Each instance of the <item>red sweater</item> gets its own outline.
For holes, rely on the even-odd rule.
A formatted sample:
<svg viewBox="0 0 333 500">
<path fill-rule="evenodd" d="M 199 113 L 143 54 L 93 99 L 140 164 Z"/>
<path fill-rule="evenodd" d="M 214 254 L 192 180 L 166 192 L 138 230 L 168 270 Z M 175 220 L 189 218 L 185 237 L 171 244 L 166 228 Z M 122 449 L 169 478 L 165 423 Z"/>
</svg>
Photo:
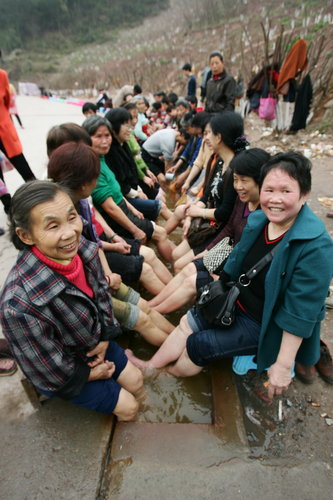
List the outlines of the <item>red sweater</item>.
<svg viewBox="0 0 333 500">
<path fill-rule="evenodd" d="M 83 263 L 79 255 L 77 253 L 69 264 L 65 265 L 61 264 L 50 259 L 43 254 L 33 245 L 32 250 L 36 257 L 53 270 L 64 276 L 72 283 L 85 293 L 91 298 L 94 296 L 92 288 L 88 284 L 84 270 Z"/>
</svg>

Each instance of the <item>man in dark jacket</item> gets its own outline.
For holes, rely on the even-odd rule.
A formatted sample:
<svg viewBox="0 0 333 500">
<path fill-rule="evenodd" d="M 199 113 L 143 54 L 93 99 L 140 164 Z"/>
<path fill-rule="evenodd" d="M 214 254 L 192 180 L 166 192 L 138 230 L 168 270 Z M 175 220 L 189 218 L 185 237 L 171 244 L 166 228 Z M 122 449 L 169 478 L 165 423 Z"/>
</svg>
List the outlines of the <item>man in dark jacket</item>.
<svg viewBox="0 0 333 500">
<path fill-rule="evenodd" d="M 225 110 L 234 110 L 236 83 L 233 77 L 224 70 L 224 63 L 222 54 L 217 51 L 211 53 L 209 59 L 211 71 L 211 76 L 207 83 L 206 92 L 206 98 L 205 111 L 213 113 L 214 112 L 221 112 Z"/>
</svg>

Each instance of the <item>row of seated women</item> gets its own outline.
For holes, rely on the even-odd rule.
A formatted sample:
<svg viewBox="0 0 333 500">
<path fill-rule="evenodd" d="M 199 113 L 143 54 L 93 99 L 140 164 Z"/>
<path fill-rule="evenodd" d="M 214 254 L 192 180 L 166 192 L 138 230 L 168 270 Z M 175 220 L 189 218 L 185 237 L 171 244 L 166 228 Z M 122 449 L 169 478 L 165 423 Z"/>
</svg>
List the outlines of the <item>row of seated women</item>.
<svg viewBox="0 0 333 500">
<path fill-rule="evenodd" d="M 324 314 L 324 302 L 332 275 L 333 245 L 324 225 L 306 204 L 311 188 L 311 163 L 300 154 L 292 152 L 270 157 L 259 149 L 246 150 L 242 119 L 233 112 L 212 116 L 206 127 L 206 142 L 217 158 L 206 174 L 206 183 L 202 197 L 182 208 L 185 218 L 201 216 L 214 222 L 215 231 L 198 247 L 190 248 L 186 239 L 174 250 L 164 231 L 146 217 L 126 199 L 121 178 L 106 163 L 111 144 L 117 141 L 121 146 L 127 141 L 126 124 L 97 117 L 88 118 L 81 129 L 73 125 L 50 131 L 48 143 L 50 155 L 48 177 L 54 181 L 33 181 L 22 186 L 14 195 L 10 213 L 11 240 L 21 252 L 7 279 L 1 298 L 1 319 L 3 331 L 22 370 L 38 389 L 49 396 L 59 396 L 76 404 L 105 413 L 114 413 L 119 419 L 128 420 L 135 418 L 143 385 L 142 371 L 146 366 L 158 368 L 168 366 L 168 371 L 177 376 L 193 376 L 213 361 L 240 355 L 255 355 L 259 373 L 268 368 L 268 391 L 270 396 L 282 393 L 290 385 L 294 361 L 313 366 L 320 356 L 320 324 Z M 276 246 L 276 251 L 272 260 L 239 295 L 234 323 L 229 327 L 212 325 L 196 306 L 190 308 L 175 329 L 158 313 L 176 308 L 194 298 L 197 288 L 218 278 L 225 282 L 235 281 Z M 173 279 L 161 261 L 150 258 L 149 266 L 156 280 L 155 296 L 148 305 L 130 288 L 121 286 L 114 273 L 120 255 L 124 257 L 121 267 L 132 257 L 144 257 L 141 245 L 153 237 L 163 257 L 178 262 L 179 273 Z M 150 361 L 144 363 L 130 351 L 124 351 L 115 340 L 120 333 L 119 322 L 133 321 L 142 311 L 151 325 L 149 336 L 143 327 L 141 332 L 148 341 L 160 347 Z M 207 264 L 207 245 L 218 243 L 227 235 L 236 246 L 225 262 Z M 130 313 L 123 314 L 130 296 L 134 297 Z M 90 193 L 97 211 L 92 211 L 87 200 Z M 125 151 L 114 152 L 113 161 Z"/>
</svg>

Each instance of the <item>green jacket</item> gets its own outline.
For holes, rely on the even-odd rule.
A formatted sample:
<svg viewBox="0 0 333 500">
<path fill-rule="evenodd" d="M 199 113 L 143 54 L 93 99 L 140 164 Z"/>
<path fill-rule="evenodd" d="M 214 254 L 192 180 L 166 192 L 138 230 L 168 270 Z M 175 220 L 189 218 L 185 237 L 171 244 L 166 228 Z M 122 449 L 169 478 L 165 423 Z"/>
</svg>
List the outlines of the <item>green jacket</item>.
<svg viewBox="0 0 333 500">
<path fill-rule="evenodd" d="M 258 371 L 260 372 L 275 362 L 280 348 L 283 330 L 304 339 L 298 352 L 296 359 L 303 364 L 312 365 L 318 361 L 320 353 L 320 322 L 324 318 L 325 310 L 324 304 L 333 271 L 333 243 L 322 221 L 305 205 L 301 210 L 296 220 L 284 237 L 272 261 L 266 276 L 265 287 L 265 298 L 257 358 Z M 242 261 L 247 253 L 268 221 L 263 211 L 258 210 L 249 216 L 247 224 L 243 231 L 241 239 L 229 257 L 224 269 L 234 281 L 240 276 Z"/>
<path fill-rule="evenodd" d="M 105 202 L 108 197 L 112 197 L 113 201 L 118 205 L 120 204 L 123 199 L 123 197 L 120 186 L 113 172 L 107 165 L 103 156 L 100 156 L 100 173 L 97 182 L 96 186 L 93 191 L 91 195 L 94 203 L 100 211 L 100 206 Z"/>
<path fill-rule="evenodd" d="M 141 180 L 147 175 L 146 172 L 148 169 L 148 167 L 144 161 L 141 156 L 141 150 L 139 145 L 135 137 L 132 132 L 131 137 L 127 142 L 127 143 L 133 156 L 137 169 L 139 179 Z"/>
</svg>

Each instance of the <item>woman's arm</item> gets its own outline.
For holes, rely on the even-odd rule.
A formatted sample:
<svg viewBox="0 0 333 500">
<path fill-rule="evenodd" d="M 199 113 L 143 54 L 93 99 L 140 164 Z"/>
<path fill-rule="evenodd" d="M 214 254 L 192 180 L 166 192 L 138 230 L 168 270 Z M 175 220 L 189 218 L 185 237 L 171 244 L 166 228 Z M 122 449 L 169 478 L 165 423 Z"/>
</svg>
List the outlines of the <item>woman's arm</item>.
<svg viewBox="0 0 333 500">
<path fill-rule="evenodd" d="M 134 133 L 136 137 L 142 141 L 144 141 L 146 140 L 148 136 L 143 132 L 142 127 L 142 121 L 138 120 L 138 121 L 134 129 Z"/>
<path fill-rule="evenodd" d="M 283 299 L 273 318 L 276 325 L 283 331 L 281 345 L 275 362 L 269 370 L 270 395 L 279 394 L 288 387 L 291 379 L 291 368 L 300 347 L 303 351 L 302 339 L 310 340 L 315 334 L 313 340 L 319 346 L 319 328 L 315 328 L 323 317 L 323 309 L 325 299 L 332 275 L 333 248 L 332 241 L 329 235 L 325 234 L 315 239 L 299 243 L 299 247 L 295 244 L 298 259 L 295 266 L 291 269 L 288 283 L 283 293 Z M 288 280 L 288 267 L 285 273 Z M 269 335 L 266 341 L 269 342 Z"/>
<path fill-rule="evenodd" d="M 131 248 L 129 244 L 125 240 L 115 233 L 95 207 L 94 209 L 94 213 L 96 219 L 102 227 L 106 236 L 112 240 L 110 241 L 99 240 L 101 241 L 103 251 L 111 251 L 123 254 L 127 254 L 130 253 Z"/>
<path fill-rule="evenodd" d="M 197 202 L 199 203 L 193 204 L 186 210 L 186 215 L 193 217 L 202 217 L 205 219 L 211 220 L 215 220 L 215 209 L 209 209 L 205 208 L 202 202 Z"/>
<path fill-rule="evenodd" d="M 233 180 L 232 175 L 229 177 L 228 184 L 225 190 L 222 203 L 217 206 L 215 210 L 214 217 L 216 221 L 220 224 L 220 226 L 224 227 L 228 221 L 234 207 L 237 194 L 233 186 Z"/>
<path fill-rule="evenodd" d="M 282 341 L 276 362 L 269 368 L 268 373 L 269 379 L 268 394 L 271 399 L 275 395 L 281 394 L 288 389 L 292 379 L 291 372 L 298 350 L 302 342 L 303 338 L 294 335 L 284 330 L 282 337 Z"/>
<path fill-rule="evenodd" d="M 202 169 L 202 165 L 201 167 L 195 163 L 192 167 L 188 176 L 185 182 L 182 187 L 182 191 L 183 193 L 186 192 L 189 188 L 193 179 L 199 174 Z M 204 180 L 203 178 L 202 182 L 202 184 Z"/>
<path fill-rule="evenodd" d="M 108 225 L 108 224 L 100 213 L 95 206 L 93 209 L 94 210 L 94 214 L 96 219 L 102 227 L 106 236 L 109 237 L 114 234 L 114 232 L 110 225 Z"/>
<path fill-rule="evenodd" d="M 228 236 L 229 238 L 234 239 L 235 237 L 235 225 L 237 221 L 239 226 L 243 223 L 243 219 L 236 220 L 243 211 L 244 205 L 238 202 L 239 198 L 237 198 L 231 215 L 227 223 L 224 227 L 217 235 L 213 241 L 207 246 L 207 250 L 211 249 L 224 238 Z"/>
<path fill-rule="evenodd" d="M 125 198 L 124 197 L 125 204 L 126 202 L 127 207 L 133 214 L 134 215 L 140 219 L 143 219 L 144 217 L 144 215 L 138 210 Z"/>
<path fill-rule="evenodd" d="M 109 285 L 109 288 L 113 291 L 114 291 L 118 290 L 122 282 L 121 277 L 119 274 L 113 273 L 111 269 L 110 268 L 103 250 L 99 248 L 99 255 L 101 263 L 104 273 Z"/>
<path fill-rule="evenodd" d="M 138 238 L 144 243 L 146 240 L 146 234 L 133 223 L 113 200 L 112 197 L 108 197 L 101 205 L 102 209 L 113 219 L 126 230 L 132 234 L 134 238 Z"/>
<path fill-rule="evenodd" d="M 65 399 L 71 399 L 80 393 L 84 385 L 88 381 L 90 374 L 90 369 L 88 365 L 71 351 L 64 349 L 62 344 L 58 339 L 58 333 L 55 334 L 54 329 L 49 322 L 45 322 L 34 314 L 33 310 L 20 313 L 21 307 L 16 308 L 14 303 L 13 308 L 6 307 L 2 315 L 2 324 L 3 332 L 10 341 L 12 350 L 22 369 L 29 379 L 35 386 L 45 390 L 52 390 Z"/>
</svg>

